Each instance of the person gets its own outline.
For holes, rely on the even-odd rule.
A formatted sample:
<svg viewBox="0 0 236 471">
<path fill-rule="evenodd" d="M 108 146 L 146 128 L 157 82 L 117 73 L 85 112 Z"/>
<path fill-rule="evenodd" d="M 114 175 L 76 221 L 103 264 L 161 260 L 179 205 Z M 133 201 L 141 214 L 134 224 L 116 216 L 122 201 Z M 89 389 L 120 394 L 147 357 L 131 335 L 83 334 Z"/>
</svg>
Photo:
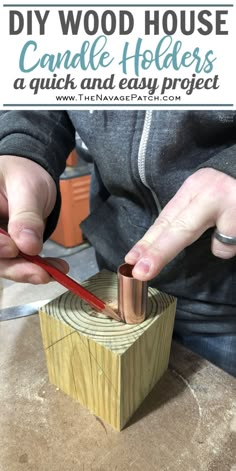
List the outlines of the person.
<svg viewBox="0 0 236 471">
<path fill-rule="evenodd" d="M 43 270 L 17 257 L 19 250 L 33 255 L 40 252 L 43 242 L 55 228 L 60 208 L 59 177 L 65 166 L 66 158 L 75 145 L 75 130 L 87 147 L 80 150 L 83 154 L 94 162 L 91 189 L 90 216 L 81 224 L 84 234 L 95 248 L 100 267 L 105 267 L 114 271 L 123 260 L 134 265 L 133 274 L 135 278 L 148 281 L 159 289 L 176 296 L 178 300 L 174 335 L 185 345 L 236 377 L 236 141 L 236 111 L 174 111 L 133 110 L 73 111 L 35 111 L 11 110 L 0 112 L 0 214 L 2 223 L 8 221 L 8 229 L 11 239 L 0 235 L 1 277 L 34 283 L 45 283 L 51 280 Z M 67 270 L 66 262 L 53 260 L 63 271 Z"/>
</svg>

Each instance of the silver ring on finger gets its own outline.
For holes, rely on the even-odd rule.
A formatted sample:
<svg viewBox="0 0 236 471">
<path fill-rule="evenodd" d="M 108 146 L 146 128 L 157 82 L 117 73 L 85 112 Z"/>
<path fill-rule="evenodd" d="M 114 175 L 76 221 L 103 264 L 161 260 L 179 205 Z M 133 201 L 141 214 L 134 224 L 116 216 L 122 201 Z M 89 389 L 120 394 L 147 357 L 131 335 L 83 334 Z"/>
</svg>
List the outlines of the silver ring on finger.
<svg viewBox="0 0 236 471">
<path fill-rule="evenodd" d="M 219 241 L 224 244 L 229 245 L 236 245 L 236 236 L 229 236 L 224 234 L 220 232 L 216 229 L 214 233 L 214 237 Z"/>
</svg>

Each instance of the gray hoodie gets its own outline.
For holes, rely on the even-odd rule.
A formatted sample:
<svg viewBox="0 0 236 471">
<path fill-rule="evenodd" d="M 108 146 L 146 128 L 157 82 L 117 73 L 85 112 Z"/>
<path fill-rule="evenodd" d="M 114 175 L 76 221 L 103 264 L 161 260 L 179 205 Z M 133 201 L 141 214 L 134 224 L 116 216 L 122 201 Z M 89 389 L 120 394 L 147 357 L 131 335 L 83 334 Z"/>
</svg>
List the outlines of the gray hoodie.
<svg viewBox="0 0 236 471">
<path fill-rule="evenodd" d="M 157 217 L 160 211 L 174 195 L 187 177 L 200 168 L 209 167 L 220 170 L 236 178 L 236 113 L 232 111 L 107 111 L 9 111 L 0 113 L 0 154 L 10 154 L 24 156 L 36 161 L 48 170 L 58 185 L 59 177 L 64 168 L 66 158 L 75 144 L 73 133 L 77 130 L 88 149 L 87 158 L 92 159 L 94 163 L 91 191 L 91 214 L 82 224 L 82 230 L 95 248 L 101 263 L 113 271 L 122 262 L 126 253 L 144 234 Z M 177 332 L 226 333 L 236 332 L 236 258 L 224 260 L 215 257 L 211 254 L 210 245 L 212 230 L 208 230 L 193 244 L 185 249 L 171 262 L 162 271 L 151 283 L 162 290 L 175 295 L 178 299 L 176 326 Z M 49 219 L 45 237 L 54 229 L 58 214 L 60 201 L 58 196 L 56 206 Z"/>
</svg>

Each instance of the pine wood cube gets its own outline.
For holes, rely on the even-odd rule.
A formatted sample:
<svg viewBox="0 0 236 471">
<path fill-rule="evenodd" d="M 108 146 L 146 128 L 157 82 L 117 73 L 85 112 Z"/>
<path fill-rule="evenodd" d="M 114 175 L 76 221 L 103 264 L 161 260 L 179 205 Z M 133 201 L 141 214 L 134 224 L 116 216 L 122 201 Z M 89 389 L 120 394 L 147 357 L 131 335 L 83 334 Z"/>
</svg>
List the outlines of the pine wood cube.
<svg viewBox="0 0 236 471">
<path fill-rule="evenodd" d="M 148 298 L 148 317 L 142 324 L 130 325 L 115 321 L 97 313 L 80 298 L 68 292 L 43 307 L 40 312 L 41 329 L 50 382 L 79 402 L 100 418 L 117 430 L 121 430 L 166 370 L 168 366 L 176 305 L 175 298 L 149 287 Z M 113 307 L 117 308 L 117 275 L 107 271 L 103 271 L 84 282 L 84 286 Z"/>
</svg>

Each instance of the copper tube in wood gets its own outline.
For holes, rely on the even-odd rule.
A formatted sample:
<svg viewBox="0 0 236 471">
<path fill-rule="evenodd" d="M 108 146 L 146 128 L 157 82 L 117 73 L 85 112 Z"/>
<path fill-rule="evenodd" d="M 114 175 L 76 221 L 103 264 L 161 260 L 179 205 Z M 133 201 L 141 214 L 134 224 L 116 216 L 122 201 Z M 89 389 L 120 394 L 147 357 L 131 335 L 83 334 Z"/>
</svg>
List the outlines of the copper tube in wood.
<svg viewBox="0 0 236 471">
<path fill-rule="evenodd" d="M 133 278 L 132 274 L 133 266 L 126 263 L 118 267 L 118 311 L 123 321 L 129 324 L 137 324 L 143 322 L 146 316 L 147 306 L 147 296 L 148 290 L 147 283 Z"/>
</svg>

